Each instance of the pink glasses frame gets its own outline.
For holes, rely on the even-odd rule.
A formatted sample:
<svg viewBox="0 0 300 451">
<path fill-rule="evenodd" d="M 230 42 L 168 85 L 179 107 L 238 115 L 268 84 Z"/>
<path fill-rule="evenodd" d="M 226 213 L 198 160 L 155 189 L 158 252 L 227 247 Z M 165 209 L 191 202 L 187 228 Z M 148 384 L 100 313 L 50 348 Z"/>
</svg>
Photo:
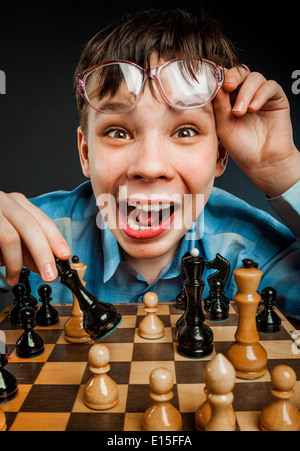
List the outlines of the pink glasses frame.
<svg viewBox="0 0 300 451">
<path fill-rule="evenodd" d="M 128 111 L 132 110 L 137 104 L 144 87 L 144 85 L 147 79 L 156 79 L 159 89 L 167 103 L 174 108 L 185 110 L 186 109 L 193 109 L 205 106 L 206 105 L 211 102 L 218 92 L 224 82 L 224 68 L 213 62 L 205 59 L 191 59 L 195 61 L 200 61 L 208 65 L 213 69 L 216 76 L 217 84 L 214 92 L 208 100 L 199 105 L 188 107 L 184 107 L 174 104 L 168 99 L 160 80 L 160 71 L 166 66 L 176 61 L 186 61 L 182 58 L 177 58 L 168 61 L 161 65 L 148 69 L 143 68 L 132 62 L 124 60 L 112 60 L 107 62 L 103 62 L 90 67 L 77 76 L 77 89 L 79 93 L 95 111 L 102 112 L 92 105 L 86 94 L 85 87 L 85 83 L 88 76 L 92 71 L 99 67 L 111 65 L 118 63 L 125 63 L 133 66 L 143 73 L 143 78 L 140 90 L 134 103 Z"/>
</svg>

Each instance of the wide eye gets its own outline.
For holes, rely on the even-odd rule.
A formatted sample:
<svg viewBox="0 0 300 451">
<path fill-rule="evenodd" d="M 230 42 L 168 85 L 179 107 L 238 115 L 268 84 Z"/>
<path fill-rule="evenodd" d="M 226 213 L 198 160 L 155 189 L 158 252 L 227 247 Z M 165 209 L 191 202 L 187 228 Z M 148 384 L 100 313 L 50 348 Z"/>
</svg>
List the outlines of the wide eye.
<svg viewBox="0 0 300 451">
<path fill-rule="evenodd" d="M 109 136 L 115 139 L 126 140 L 131 139 L 131 137 L 127 131 L 123 129 L 119 128 L 111 128 L 107 130 L 106 129 L 105 135 Z"/>
<path fill-rule="evenodd" d="M 176 131 L 173 135 L 173 138 L 190 138 L 200 133 L 193 127 L 187 126 L 189 127 L 182 127 Z"/>
</svg>

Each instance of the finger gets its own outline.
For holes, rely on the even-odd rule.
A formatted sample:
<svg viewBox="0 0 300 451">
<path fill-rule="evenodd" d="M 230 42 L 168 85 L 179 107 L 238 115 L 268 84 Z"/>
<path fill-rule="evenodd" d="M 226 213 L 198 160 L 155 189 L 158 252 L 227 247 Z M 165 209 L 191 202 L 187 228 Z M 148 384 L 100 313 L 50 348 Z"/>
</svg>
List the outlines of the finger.
<svg viewBox="0 0 300 451">
<path fill-rule="evenodd" d="M 1 260 L 1 266 L 6 266 L 6 282 L 10 285 L 14 285 L 18 282 L 20 273 L 22 269 L 23 265 L 22 252 L 20 236 L 11 224 L 7 220 L 1 213 L 0 216 L 0 238 Z"/>
<path fill-rule="evenodd" d="M 248 76 L 243 83 L 238 91 L 235 103 L 232 109 L 233 113 L 237 116 L 240 116 L 246 113 L 250 104 L 253 100 L 256 93 L 263 85 L 266 81 L 262 74 L 253 72 L 248 75 Z"/>
<path fill-rule="evenodd" d="M 288 107 L 288 103 L 284 92 L 281 86 L 276 82 L 272 80 L 269 80 L 263 84 L 256 92 L 248 108 L 249 111 L 256 112 L 262 108 L 266 109 L 266 103 L 270 100 L 276 101 L 281 100 L 283 108 Z M 269 108 L 271 109 L 274 108 L 274 104 L 270 104 Z"/>
<path fill-rule="evenodd" d="M 250 73 L 250 69 L 245 65 L 241 65 L 241 66 L 234 67 L 230 69 L 224 69 L 225 75 L 223 86 L 223 89 L 228 92 L 232 92 L 237 89 L 240 85 L 247 77 Z"/>
<path fill-rule="evenodd" d="M 213 101 L 213 105 L 216 123 L 216 130 L 218 135 L 221 140 L 223 140 L 225 134 L 230 134 L 234 127 L 236 119 L 232 112 L 232 108 L 229 93 L 225 91 L 221 88 L 215 97 Z"/>
</svg>

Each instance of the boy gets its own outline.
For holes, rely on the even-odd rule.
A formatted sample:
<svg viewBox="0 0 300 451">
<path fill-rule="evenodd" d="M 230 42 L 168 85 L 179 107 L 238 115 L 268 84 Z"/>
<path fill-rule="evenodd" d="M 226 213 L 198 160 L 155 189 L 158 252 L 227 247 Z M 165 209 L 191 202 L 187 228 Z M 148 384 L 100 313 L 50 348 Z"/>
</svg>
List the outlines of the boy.
<svg viewBox="0 0 300 451">
<path fill-rule="evenodd" d="M 278 307 L 287 315 L 300 319 L 299 289 L 300 249 L 298 242 L 300 235 L 300 155 L 293 142 L 288 101 L 280 86 L 240 64 L 230 44 L 211 22 L 194 18 L 185 12 L 175 11 L 144 11 L 124 18 L 99 33 L 88 43 L 76 70 L 77 96 L 80 118 L 78 133 L 79 156 L 84 175 L 90 180 L 70 193 L 62 192 L 51 193 L 29 201 L 19 194 L 1 194 L 0 262 L 6 269 L 6 287 L 16 284 L 23 264 L 32 270 L 31 281 L 33 289 L 41 282 L 53 282 L 53 298 L 60 302 L 71 302 L 71 294 L 58 282 L 53 254 L 62 259 L 77 255 L 87 266 L 86 287 L 103 302 L 140 302 L 146 291 L 156 291 L 161 302 L 174 301 L 181 288 L 180 262 L 183 255 L 196 247 L 209 262 L 219 253 L 229 260 L 233 269 L 240 266 L 243 258 L 253 258 L 264 273 L 260 288 L 271 285 L 278 290 Z M 225 171 L 228 154 L 267 196 L 288 227 L 283 226 L 268 215 L 251 207 L 228 193 L 213 188 L 214 179 Z M 232 270 L 225 289 L 228 297 L 232 298 L 236 290 Z"/>
</svg>

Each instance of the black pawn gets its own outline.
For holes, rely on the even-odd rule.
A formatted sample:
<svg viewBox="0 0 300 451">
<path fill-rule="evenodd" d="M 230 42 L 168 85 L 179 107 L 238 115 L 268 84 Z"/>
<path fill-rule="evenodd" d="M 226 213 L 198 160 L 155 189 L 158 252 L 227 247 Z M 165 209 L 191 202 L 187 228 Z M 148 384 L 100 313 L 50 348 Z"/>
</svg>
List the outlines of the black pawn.
<svg viewBox="0 0 300 451">
<path fill-rule="evenodd" d="M 281 330 L 281 319 L 277 313 L 272 309 L 276 304 L 277 297 L 277 293 L 275 289 L 271 287 L 267 287 L 262 290 L 261 295 L 262 299 L 261 303 L 265 308 L 257 314 L 256 318 L 257 330 L 261 332 L 269 333 L 273 333 L 277 332 Z"/>
<path fill-rule="evenodd" d="M 14 295 L 14 297 L 13 306 L 10 313 L 10 321 L 12 325 L 17 326 L 21 326 L 21 323 L 19 317 L 19 313 L 22 308 L 26 307 L 25 299 L 25 295 L 26 289 L 25 285 L 21 283 L 19 283 L 14 286 L 13 285 L 12 291 Z"/>
<path fill-rule="evenodd" d="M 15 376 L 8 371 L 4 368 L 7 365 L 8 361 L 6 357 L 6 354 L 1 354 L 0 357 L 0 403 L 6 402 L 12 399 L 17 394 L 18 388 L 17 380 L 16 380 Z"/>
<path fill-rule="evenodd" d="M 36 323 L 40 326 L 48 326 L 56 324 L 59 320 L 59 316 L 58 312 L 50 303 L 52 300 L 52 296 L 51 298 L 52 291 L 51 287 L 47 284 L 42 284 L 38 289 L 38 293 L 40 297 L 41 306 L 37 312 L 36 317 Z"/>
<path fill-rule="evenodd" d="M 206 318 L 209 320 L 218 322 L 219 321 L 226 321 L 229 317 L 229 307 L 230 303 L 229 299 L 225 296 L 224 291 L 224 285 L 222 281 L 218 279 L 211 280 L 211 289 L 209 295 L 209 297 L 204 300 L 204 309 L 206 314 Z"/>
<path fill-rule="evenodd" d="M 36 325 L 35 320 L 36 313 L 34 309 L 30 307 L 26 307 L 21 310 L 19 314 L 22 327 L 24 331 L 20 338 L 18 340 L 16 344 L 16 352 L 18 357 L 25 358 L 32 358 L 37 356 L 43 353 L 44 349 L 44 342 L 41 336 L 33 330 Z"/>
<path fill-rule="evenodd" d="M 213 333 L 209 326 L 205 324 L 205 316 L 202 307 L 202 296 L 205 283 L 201 278 L 205 267 L 205 259 L 200 257 L 192 257 L 186 257 L 183 262 L 187 278 L 185 282 L 185 286 L 187 297 L 187 305 L 184 317 L 184 323 L 177 332 L 177 339 L 178 341 L 177 350 L 180 354 L 190 358 L 203 358 L 211 354 L 213 350 Z"/>
<path fill-rule="evenodd" d="M 26 305 L 31 307 L 37 309 L 38 304 L 38 300 L 31 294 L 31 288 L 29 280 L 30 272 L 29 268 L 23 267 L 22 271 L 21 271 L 19 279 L 19 283 L 20 283 L 24 284 L 26 289 L 25 296 L 25 301 Z"/>
</svg>

